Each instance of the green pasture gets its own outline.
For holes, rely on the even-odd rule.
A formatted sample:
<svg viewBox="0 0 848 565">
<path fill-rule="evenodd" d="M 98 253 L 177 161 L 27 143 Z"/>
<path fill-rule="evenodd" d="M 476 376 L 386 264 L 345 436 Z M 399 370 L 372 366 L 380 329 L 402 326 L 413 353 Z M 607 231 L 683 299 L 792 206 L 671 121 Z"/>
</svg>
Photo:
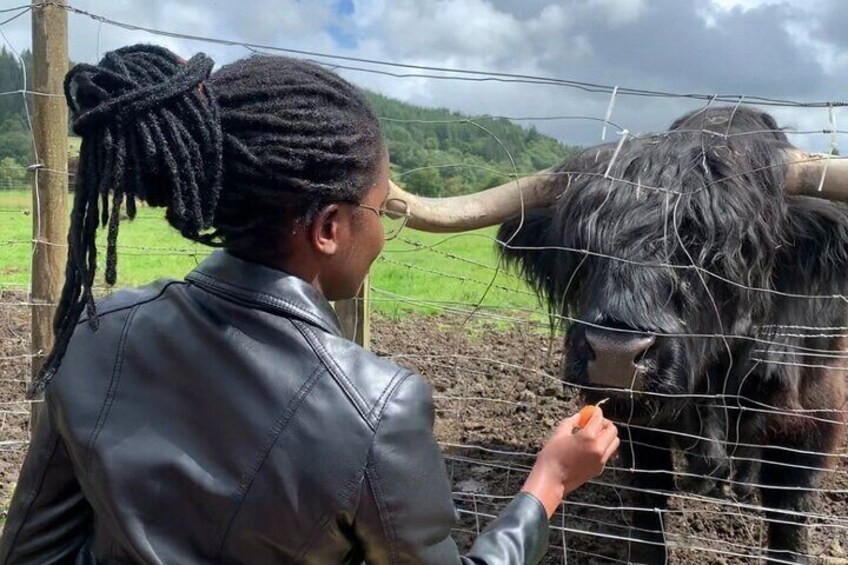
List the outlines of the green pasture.
<svg viewBox="0 0 848 565">
<path fill-rule="evenodd" d="M 78 156 L 79 154 L 82 138 L 74 136 L 68 136 L 69 151 L 69 155 L 74 156 Z"/>
<path fill-rule="evenodd" d="M 540 309 L 536 299 L 523 282 L 513 274 L 498 266 L 493 228 L 455 235 L 425 234 L 406 228 L 397 240 L 388 241 L 383 254 L 373 266 L 371 277 L 373 311 L 393 317 L 411 311 L 429 313 L 444 312 L 466 313 L 479 306 L 492 314 L 499 312 L 505 317 L 538 313 Z M 211 250 L 184 239 L 164 221 L 163 210 L 140 207 L 136 220 L 121 222 L 119 245 L 118 286 L 136 286 L 160 278 L 180 278 L 206 256 Z M 31 238 L 33 221 L 30 191 L 0 191 L 0 288 L 27 284 L 30 278 Z M 105 232 L 101 231 L 99 250 L 105 251 Z"/>
</svg>

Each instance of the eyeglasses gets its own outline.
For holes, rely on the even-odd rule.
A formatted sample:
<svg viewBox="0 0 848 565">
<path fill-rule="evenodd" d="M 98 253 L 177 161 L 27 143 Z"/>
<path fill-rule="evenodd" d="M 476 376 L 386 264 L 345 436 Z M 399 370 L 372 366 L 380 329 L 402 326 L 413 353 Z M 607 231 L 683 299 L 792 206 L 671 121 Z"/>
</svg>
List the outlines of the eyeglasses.
<svg viewBox="0 0 848 565">
<path fill-rule="evenodd" d="M 377 214 L 382 223 L 386 240 L 390 240 L 396 238 L 411 216 L 408 203 L 402 199 L 390 198 L 385 201 L 383 207 L 377 208 L 363 204 L 358 204 L 359 207 L 367 209 Z"/>
</svg>

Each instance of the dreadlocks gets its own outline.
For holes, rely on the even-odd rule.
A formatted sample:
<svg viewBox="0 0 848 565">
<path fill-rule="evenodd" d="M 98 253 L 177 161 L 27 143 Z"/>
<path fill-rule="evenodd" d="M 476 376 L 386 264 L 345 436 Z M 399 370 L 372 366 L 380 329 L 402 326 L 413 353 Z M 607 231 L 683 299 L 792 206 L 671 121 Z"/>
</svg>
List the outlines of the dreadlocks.
<svg viewBox="0 0 848 565">
<path fill-rule="evenodd" d="M 201 53 L 186 61 L 160 46 L 136 45 L 107 53 L 98 65 L 77 64 L 65 79 L 65 93 L 73 118 L 73 131 L 82 137 L 68 242 L 69 249 L 64 286 L 54 321 L 55 344 L 29 395 L 39 394 L 55 374 L 84 309 L 91 324 L 97 325 L 93 288 L 97 263 L 96 233 L 99 226 L 108 226 L 105 277 L 108 286 L 117 280 L 117 242 L 121 209 L 134 219 L 137 199 L 155 207 L 166 207 L 166 221 L 188 239 L 212 246 L 224 247 L 248 258 L 284 253 L 282 236 L 295 221 L 310 222 L 323 207 L 334 202 L 358 203 L 374 179 L 382 145 L 379 123 L 361 93 L 351 84 L 314 63 L 284 57 L 257 56 L 237 61 L 212 74 L 213 61 Z"/>
</svg>

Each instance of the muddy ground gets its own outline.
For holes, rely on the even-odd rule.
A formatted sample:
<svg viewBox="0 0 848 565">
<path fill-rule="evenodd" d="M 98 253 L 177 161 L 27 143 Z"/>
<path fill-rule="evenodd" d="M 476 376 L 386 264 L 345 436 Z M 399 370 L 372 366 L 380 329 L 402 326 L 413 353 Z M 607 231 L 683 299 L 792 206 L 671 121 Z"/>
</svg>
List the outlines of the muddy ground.
<svg viewBox="0 0 848 565">
<path fill-rule="evenodd" d="M 373 322 L 373 350 L 421 372 L 432 383 L 437 413 L 436 435 L 443 445 L 462 520 L 455 536 L 464 547 L 520 487 L 537 448 L 559 419 L 579 408 L 573 393 L 558 381 L 561 346 L 531 324 L 503 329 L 488 323 L 447 316 L 408 317 L 401 321 L 376 318 Z M 632 504 L 625 474 L 615 468 L 615 461 L 597 484 L 590 485 L 573 494 L 553 522 L 550 548 L 544 564 L 583 564 L 627 562 L 628 512 L 621 509 Z M 667 538 L 673 546 L 672 563 L 707 564 L 752 563 L 765 534 L 760 513 L 718 501 L 698 500 L 686 495 L 673 501 L 663 519 Z M 28 310 L 14 304 L 22 297 L 0 292 L 0 473 L 0 505 L 5 509 L 23 457 L 28 422 L 23 401 L 24 380 L 28 370 Z M 811 530 L 809 552 L 825 565 L 848 564 L 848 528 L 828 526 L 828 517 L 845 519 L 848 503 L 848 460 L 843 457 L 839 467 L 825 478 L 812 512 L 823 516 Z"/>
<path fill-rule="evenodd" d="M 449 470 L 453 475 L 458 507 L 465 512 L 461 528 L 472 533 L 459 536 L 467 544 L 479 526 L 484 528 L 487 520 L 474 515 L 495 514 L 505 501 L 496 497 L 510 496 L 519 489 L 532 459 L 519 454 L 535 451 L 561 416 L 573 413 L 580 407 L 573 391 L 560 383 L 561 344 L 531 325 L 505 330 L 456 318 L 438 317 L 375 323 L 374 350 L 423 373 L 433 385 L 437 411 L 436 435 L 444 444 Z M 632 535 L 627 525 L 630 514 L 619 509 L 632 505 L 627 475 L 615 467 L 615 460 L 598 482 L 574 493 L 564 507 L 564 514 L 555 518 L 546 564 L 627 562 L 628 543 L 620 539 Z M 685 498 L 673 500 L 664 519 L 666 538 L 674 547 L 671 563 L 724 564 L 753 563 L 766 531 L 760 514 L 723 501 L 702 501 L 684 493 Z M 842 457 L 840 466 L 823 481 L 820 494 L 811 512 L 823 515 L 820 526 L 811 528 L 809 553 L 825 564 L 848 564 L 848 529 L 828 527 L 828 517 L 846 518 L 848 507 L 848 460 Z"/>
</svg>

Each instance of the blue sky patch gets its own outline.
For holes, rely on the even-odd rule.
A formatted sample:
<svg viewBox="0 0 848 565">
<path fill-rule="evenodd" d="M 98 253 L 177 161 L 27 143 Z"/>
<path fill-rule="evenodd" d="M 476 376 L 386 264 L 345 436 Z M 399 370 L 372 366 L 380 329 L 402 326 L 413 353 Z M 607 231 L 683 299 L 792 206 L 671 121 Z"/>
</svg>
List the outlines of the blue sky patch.
<svg viewBox="0 0 848 565">
<path fill-rule="evenodd" d="M 359 42 L 357 36 L 346 28 L 345 23 L 355 11 L 355 7 L 352 0 L 337 0 L 333 6 L 333 12 L 339 16 L 340 23 L 329 25 L 326 29 L 338 46 L 347 49 L 352 49 L 357 47 Z"/>
</svg>

